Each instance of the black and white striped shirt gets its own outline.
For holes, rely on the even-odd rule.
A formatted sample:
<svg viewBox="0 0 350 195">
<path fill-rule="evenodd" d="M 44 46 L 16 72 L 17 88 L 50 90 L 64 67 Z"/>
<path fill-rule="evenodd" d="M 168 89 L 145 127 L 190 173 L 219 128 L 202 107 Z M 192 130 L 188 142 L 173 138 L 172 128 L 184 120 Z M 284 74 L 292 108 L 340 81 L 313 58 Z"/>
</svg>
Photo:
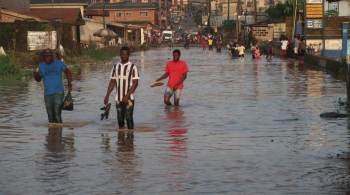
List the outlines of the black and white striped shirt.
<svg viewBox="0 0 350 195">
<path fill-rule="evenodd" d="M 124 64 L 120 63 L 114 64 L 112 70 L 111 75 L 111 79 L 115 79 L 116 81 L 116 88 L 117 92 L 115 100 L 118 102 L 121 102 L 123 97 L 126 95 L 132 86 L 134 81 L 139 79 L 139 74 L 137 68 L 133 63 L 129 62 L 128 62 Z M 134 93 L 130 95 L 131 100 L 134 100 Z"/>
</svg>

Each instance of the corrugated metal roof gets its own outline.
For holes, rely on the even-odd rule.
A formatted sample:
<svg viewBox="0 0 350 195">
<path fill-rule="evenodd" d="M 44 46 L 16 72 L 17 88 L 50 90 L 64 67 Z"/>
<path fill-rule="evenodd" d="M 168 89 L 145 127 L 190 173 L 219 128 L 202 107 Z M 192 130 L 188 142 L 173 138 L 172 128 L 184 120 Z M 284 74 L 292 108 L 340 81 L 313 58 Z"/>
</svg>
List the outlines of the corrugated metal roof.
<svg viewBox="0 0 350 195">
<path fill-rule="evenodd" d="M 90 2 L 90 0 L 30 0 L 30 3 L 33 4 L 49 4 L 53 3 L 57 4 L 64 3 L 72 3 L 85 4 L 89 4 Z"/>
<path fill-rule="evenodd" d="M 64 23 L 75 25 L 83 25 L 84 21 L 82 17 L 80 9 L 76 8 L 33 8 L 28 11 L 29 12 L 24 12 L 25 14 L 33 16 L 44 19 L 50 21 L 60 21 Z"/>
</svg>

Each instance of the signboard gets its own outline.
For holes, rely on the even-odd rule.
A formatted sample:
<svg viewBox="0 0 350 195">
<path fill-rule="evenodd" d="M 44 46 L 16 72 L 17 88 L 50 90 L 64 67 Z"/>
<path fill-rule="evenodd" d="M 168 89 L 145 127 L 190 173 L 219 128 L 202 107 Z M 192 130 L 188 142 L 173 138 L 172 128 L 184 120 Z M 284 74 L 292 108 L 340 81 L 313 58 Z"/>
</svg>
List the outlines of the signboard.
<svg viewBox="0 0 350 195">
<path fill-rule="evenodd" d="M 306 18 L 322 18 L 323 16 L 323 4 L 316 3 L 318 4 L 306 4 Z"/>
<path fill-rule="evenodd" d="M 333 50 L 340 51 L 342 48 L 342 40 L 340 39 L 326 39 L 325 42 L 325 49 L 328 50 Z"/>
<path fill-rule="evenodd" d="M 307 19 L 306 22 L 306 28 L 311 29 L 321 29 L 323 27 L 323 23 L 322 19 Z"/>
<path fill-rule="evenodd" d="M 311 40 L 306 40 L 306 44 L 308 48 L 310 48 L 315 49 L 313 50 L 317 53 L 321 51 L 322 47 L 322 40 L 320 39 L 309 39 Z"/>
<path fill-rule="evenodd" d="M 306 0 L 306 3 L 309 4 L 322 4 L 323 3 L 322 0 Z"/>
<path fill-rule="evenodd" d="M 50 49 L 56 49 L 57 47 L 57 35 L 56 31 L 28 31 L 27 38 L 27 43 L 29 52 L 30 51 L 41 50 L 49 48 Z"/>
<path fill-rule="evenodd" d="M 273 26 L 253 26 L 252 29 L 252 33 L 255 38 L 259 41 L 265 41 L 272 40 L 273 38 Z"/>
</svg>

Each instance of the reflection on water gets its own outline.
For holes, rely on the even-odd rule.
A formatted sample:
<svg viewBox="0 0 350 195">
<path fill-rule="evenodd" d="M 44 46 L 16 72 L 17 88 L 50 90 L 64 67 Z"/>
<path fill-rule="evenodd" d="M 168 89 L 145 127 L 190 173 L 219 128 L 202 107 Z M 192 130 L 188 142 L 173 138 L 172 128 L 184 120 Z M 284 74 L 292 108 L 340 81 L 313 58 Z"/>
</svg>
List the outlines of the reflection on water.
<svg viewBox="0 0 350 195">
<path fill-rule="evenodd" d="M 63 137 L 62 128 L 50 128 L 49 127 L 45 145 L 47 151 L 42 154 L 42 160 L 37 160 L 36 165 L 37 172 L 40 172 L 37 179 L 41 182 L 41 186 L 45 192 L 45 193 L 50 194 L 54 193 L 61 194 L 70 193 L 67 190 L 67 186 L 72 187 L 69 170 L 72 165 L 72 161 L 75 156 L 74 141 L 74 133 L 68 133 Z"/>
<path fill-rule="evenodd" d="M 162 101 L 164 88 L 149 88 L 150 83 L 164 72 L 165 63 L 171 56 L 169 49 L 159 49 L 136 53 L 132 57 L 132 61 L 139 66 L 142 78 L 136 94 L 135 115 L 136 131 L 132 133 L 116 130 L 116 111 L 112 108 L 110 119 L 106 121 L 100 121 L 99 117 L 112 63 L 84 65 L 75 71 L 73 93 L 76 111 L 63 113 L 63 120 L 68 124 L 62 128 L 47 128 L 45 108 L 43 104 L 43 86 L 33 81 L 0 81 L 0 194 L 184 194 L 347 194 L 350 189 L 349 169 L 350 165 L 349 132 L 349 119 L 322 120 L 318 115 L 323 112 L 335 110 L 334 102 L 345 94 L 344 83 L 334 79 L 322 71 L 310 69 L 296 62 L 274 58 L 273 62 L 259 61 L 251 61 L 248 56 L 243 60 L 231 60 L 225 52 L 220 54 L 193 48 L 182 52 L 184 58 L 190 64 L 190 70 L 183 94 L 181 107 L 164 107 Z"/>
</svg>

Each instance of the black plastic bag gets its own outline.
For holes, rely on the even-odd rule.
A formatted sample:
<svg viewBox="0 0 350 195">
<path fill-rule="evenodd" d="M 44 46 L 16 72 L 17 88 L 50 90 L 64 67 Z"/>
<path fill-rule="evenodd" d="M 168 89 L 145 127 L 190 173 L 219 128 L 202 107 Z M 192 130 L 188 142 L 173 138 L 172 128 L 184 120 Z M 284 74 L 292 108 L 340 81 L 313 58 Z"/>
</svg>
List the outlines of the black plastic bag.
<svg viewBox="0 0 350 195">
<path fill-rule="evenodd" d="M 74 108 L 73 99 L 70 92 L 68 92 L 64 99 L 62 107 L 63 110 L 69 111 L 73 111 Z"/>
</svg>

